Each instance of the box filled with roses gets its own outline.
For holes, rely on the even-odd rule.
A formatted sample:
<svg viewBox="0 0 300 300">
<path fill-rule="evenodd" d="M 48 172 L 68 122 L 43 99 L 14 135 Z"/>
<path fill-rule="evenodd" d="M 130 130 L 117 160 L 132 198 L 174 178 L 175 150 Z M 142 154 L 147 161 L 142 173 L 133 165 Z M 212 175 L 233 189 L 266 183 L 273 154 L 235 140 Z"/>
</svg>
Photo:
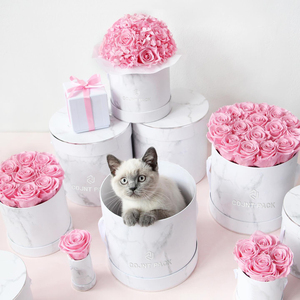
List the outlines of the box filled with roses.
<svg viewBox="0 0 300 300">
<path fill-rule="evenodd" d="M 261 231 L 257 231 L 248 239 L 243 239 L 238 241 L 234 249 L 234 257 L 238 264 L 238 268 L 235 273 L 237 279 L 236 298 L 238 300 L 250 300 L 254 299 L 265 300 L 269 299 L 276 300 L 283 300 L 283 292 L 287 282 L 287 276 L 290 272 L 290 268 L 293 262 L 293 254 L 290 248 L 280 242 L 278 238 L 272 235 L 265 234 Z"/>
<path fill-rule="evenodd" d="M 207 163 L 207 171 L 210 184 L 210 194 L 211 198 L 210 209 L 213 216 L 222 226 L 237 232 L 249 234 L 256 230 L 261 230 L 265 232 L 270 232 L 279 228 L 281 224 L 281 212 L 284 195 L 294 186 L 297 179 L 297 160 L 300 147 L 300 121 L 287 110 L 273 105 L 246 102 L 222 107 L 211 115 L 208 125 L 207 139 L 212 143 L 212 154 Z"/>
<path fill-rule="evenodd" d="M 160 119 L 167 115 L 171 111 L 170 102 L 170 80 L 169 67 L 175 64 L 181 56 L 176 53 L 177 48 L 171 33 L 165 23 L 151 16 L 140 14 L 127 15 L 115 22 L 105 35 L 101 45 L 97 45 L 94 50 L 94 56 L 104 71 L 108 73 L 111 91 L 111 100 L 112 112 L 115 117 L 124 121 L 133 123 L 150 122 Z"/>
<path fill-rule="evenodd" d="M 60 236 L 66 233 L 72 226 L 72 220 L 67 205 L 62 183 L 64 176 L 64 172 L 54 156 L 47 153 L 40 153 L 33 151 L 29 151 L 14 155 L 0 165 L 0 208 L 6 228 L 8 240 L 11 247 L 17 252 L 26 256 L 36 257 L 50 254 L 59 250 L 58 245 Z"/>
</svg>

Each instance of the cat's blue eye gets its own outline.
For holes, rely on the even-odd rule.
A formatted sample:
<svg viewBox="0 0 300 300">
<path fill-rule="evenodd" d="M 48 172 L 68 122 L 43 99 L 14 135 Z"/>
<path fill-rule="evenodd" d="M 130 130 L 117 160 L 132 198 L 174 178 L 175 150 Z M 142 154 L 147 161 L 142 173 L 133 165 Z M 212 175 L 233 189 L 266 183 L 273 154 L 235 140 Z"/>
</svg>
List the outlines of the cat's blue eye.
<svg viewBox="0 0 300 300">
<path fill-rule="evenodd" d="M 126 178 L 124 177 L 125 178 L 121 178 L 120 183 L 123 185 L 127 184 L 128 182 Z"/>
<path fill-rule="evenodd" d="M 144 182 L 146 180 L 146 176 L 142 175 L 141 174 L 138 178 L 139 183 L 140 182 Z"/>
</svg>

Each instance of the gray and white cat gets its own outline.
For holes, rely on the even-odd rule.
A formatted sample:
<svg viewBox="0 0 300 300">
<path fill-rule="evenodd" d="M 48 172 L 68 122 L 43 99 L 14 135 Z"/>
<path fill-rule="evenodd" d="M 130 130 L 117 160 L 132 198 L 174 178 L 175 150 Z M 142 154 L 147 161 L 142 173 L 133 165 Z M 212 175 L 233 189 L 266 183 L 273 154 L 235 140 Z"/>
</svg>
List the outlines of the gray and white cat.
<svg viewBox="0 0 300 300">
<path fill-rule="evenodd" d="M 142 159 L 130 159 L 126 161 L 121 161 L 113 155 L 107 155 L 107 161 L 112 175 L 111 184 L 115 194 L 122 200 L 122 215 L 124 223 L 129 226 L 133 226 L 137 223 L 143 226 L 148 226 L 154 223 L 155 221 L 169 217 L 177 213 L 186 207 L 185 201 L 179 189 L 176 184 L 172 179 L 159 175 L 158 171 L 157 156 L 155 148 L 150 147 L 145 153 Z"/>
</svg>

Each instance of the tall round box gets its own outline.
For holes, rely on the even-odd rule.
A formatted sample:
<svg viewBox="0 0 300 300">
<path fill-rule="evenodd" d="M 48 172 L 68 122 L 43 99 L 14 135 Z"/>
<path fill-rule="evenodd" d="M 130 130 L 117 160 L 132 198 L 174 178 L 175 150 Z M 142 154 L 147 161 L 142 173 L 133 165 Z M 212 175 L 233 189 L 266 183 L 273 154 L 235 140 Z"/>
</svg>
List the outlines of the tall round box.
<svg viewBox="0 0 300 300">
<path fill-rule="evenodd" d="M 18 208 L 6 206 L 0 202 L 0 208 L 6 228 L 9 243 L 13 250 L 22 255 L 32 257 L 38 257 L 48 255 L 59 250 L 58 246 L 60 237 L 68 232 L 72 227 L 72 222 L 70 214 L 68 210 L 67 204 L 63 187 L 61 187 L 57 194 L 50 199 L 36 206 L 25 208 Z"/>
<path fill-rule="evenodd" d="M 172 163 L 160 161 L 159 164 L 159 173 L 173 179 L 177 184 L 188 204 L 186 208 L 174 216 L 156 222 L 152 225 L 148 227 L 142 227 L 138 225 L 130 227 L 124 224 L 122 218 L 113 211 L 114 205 L 119 200 L 115 195 L 115 203 L 112 199 L 113 193 L 110 182 L 110 175 L 106 178 L 101 187 L 100 195 L 102 204 L 102 209 L 103 215 L 99 222 L 99 227 L 100 233 L 106 244 L 109 258 L 109 264 L 111 271 L 116 278 L 124 284 L 135 289 L 147 291 L 155 291 L 164 290 L 175 286 L 187 279 L 194 269 L 196 265 L 198 257 L 197 251 L 196 230 L 197 207 L 195 182 L 191 175 L 181 167 Z"/>
<path fill-rule="evenodd" d="M 281 222 L 281 213 L 284 196 L 295 184 L 298 165 L 297 162 L 298 154 L 286 162 L 276 166 L 263 168 L 241 166 L 224 158 L 212 146 L 212 154 L 208 161 L 208 175 L 210 178 L 210 194 L 211 198 L 210 205 L 210 211 L 217 222 L 226 228 L 239 233 L 250 234 L 257 230 L 265 232 L 270 232 L 280 228 Z"/>
<path fill-rule="evenodd" d="M 171 103 L 172 109 L 169 115 L 158 121 L 150 123 L 133 124 L 133 137 L 134 153 L 136 157 L 142 157 L 148 147 L 155 146 L 161 160 L 171 161 L 178 164 L 184 168 L 192 175 L 197 183 L 205 176 L 205 163 L 207 156 L 207 146 L 206 135 L 207 129 L 206 125 L 207 121 L 206 117 L 209 107 L 208 101 L 200 94 L 188 89 L 175 89 L 172 93 L 172 98 Z"/>
<path fill-rule="evenodd" d="M 26 266 L 20 257 L 10 252 L 0 250 L 0 298 L 4 300 L 4 299 L 25 300 L 33 300 L 32 293 L 30 287 L 30 283 L 31 281 L 27 274 Z"/>
<path fill-rule="evenodd" d="M 291 268 L 291 274 L 299 278 L 300 278 L 300 185 L 291 190 L 287 193 L 284 199 L 282 213 L 282 223 L 281 230 L 282 242 L 291 248 L 291 249 L 294 254 L 293 264 Z"/>
<path fill-rule="evenodd" d="M 67 198 L 74 203 L 86 206 L 100 206 L 99 190 L 104 178 L 110 173 L 107 165 L 106 154 L 112 154 L 123 160 L 132 158 L 131 129 L 131 124 L 120 121 L 113 117 L 110 120 L 110 127 L 104 129 L 77 134 L 72 131 L 68 118 L 66 108 L 63 108 L 52 116 L 49 124 L 51 135 L 51 139 L 57 156 L 61 165 L 65 172 L 64 186 L 66 191 Z"/>
</svg>

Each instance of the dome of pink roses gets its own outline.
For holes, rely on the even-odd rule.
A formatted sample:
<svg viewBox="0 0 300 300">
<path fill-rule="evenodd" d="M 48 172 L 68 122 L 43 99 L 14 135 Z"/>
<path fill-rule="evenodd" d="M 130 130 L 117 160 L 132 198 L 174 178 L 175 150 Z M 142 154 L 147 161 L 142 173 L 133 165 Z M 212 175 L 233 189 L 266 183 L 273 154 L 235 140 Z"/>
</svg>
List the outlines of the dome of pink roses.
<svg viewBox="0 0 300 300">
<path fill-rule="evenodd" d="M 113 24 L 104 37 L 103 41 L 99 49 L 99 55 L 106 60 L 110 62 L 113 66 L 117 66 L 123 68 L 130 68 L 138 66 L 149 66 L 165 63 L 176 51 L 176 45 L 171 33 L 165 23 L 153 17 L 142 14 L 136 14 L 132 15 L 126 15 Z"/>
</svg>

